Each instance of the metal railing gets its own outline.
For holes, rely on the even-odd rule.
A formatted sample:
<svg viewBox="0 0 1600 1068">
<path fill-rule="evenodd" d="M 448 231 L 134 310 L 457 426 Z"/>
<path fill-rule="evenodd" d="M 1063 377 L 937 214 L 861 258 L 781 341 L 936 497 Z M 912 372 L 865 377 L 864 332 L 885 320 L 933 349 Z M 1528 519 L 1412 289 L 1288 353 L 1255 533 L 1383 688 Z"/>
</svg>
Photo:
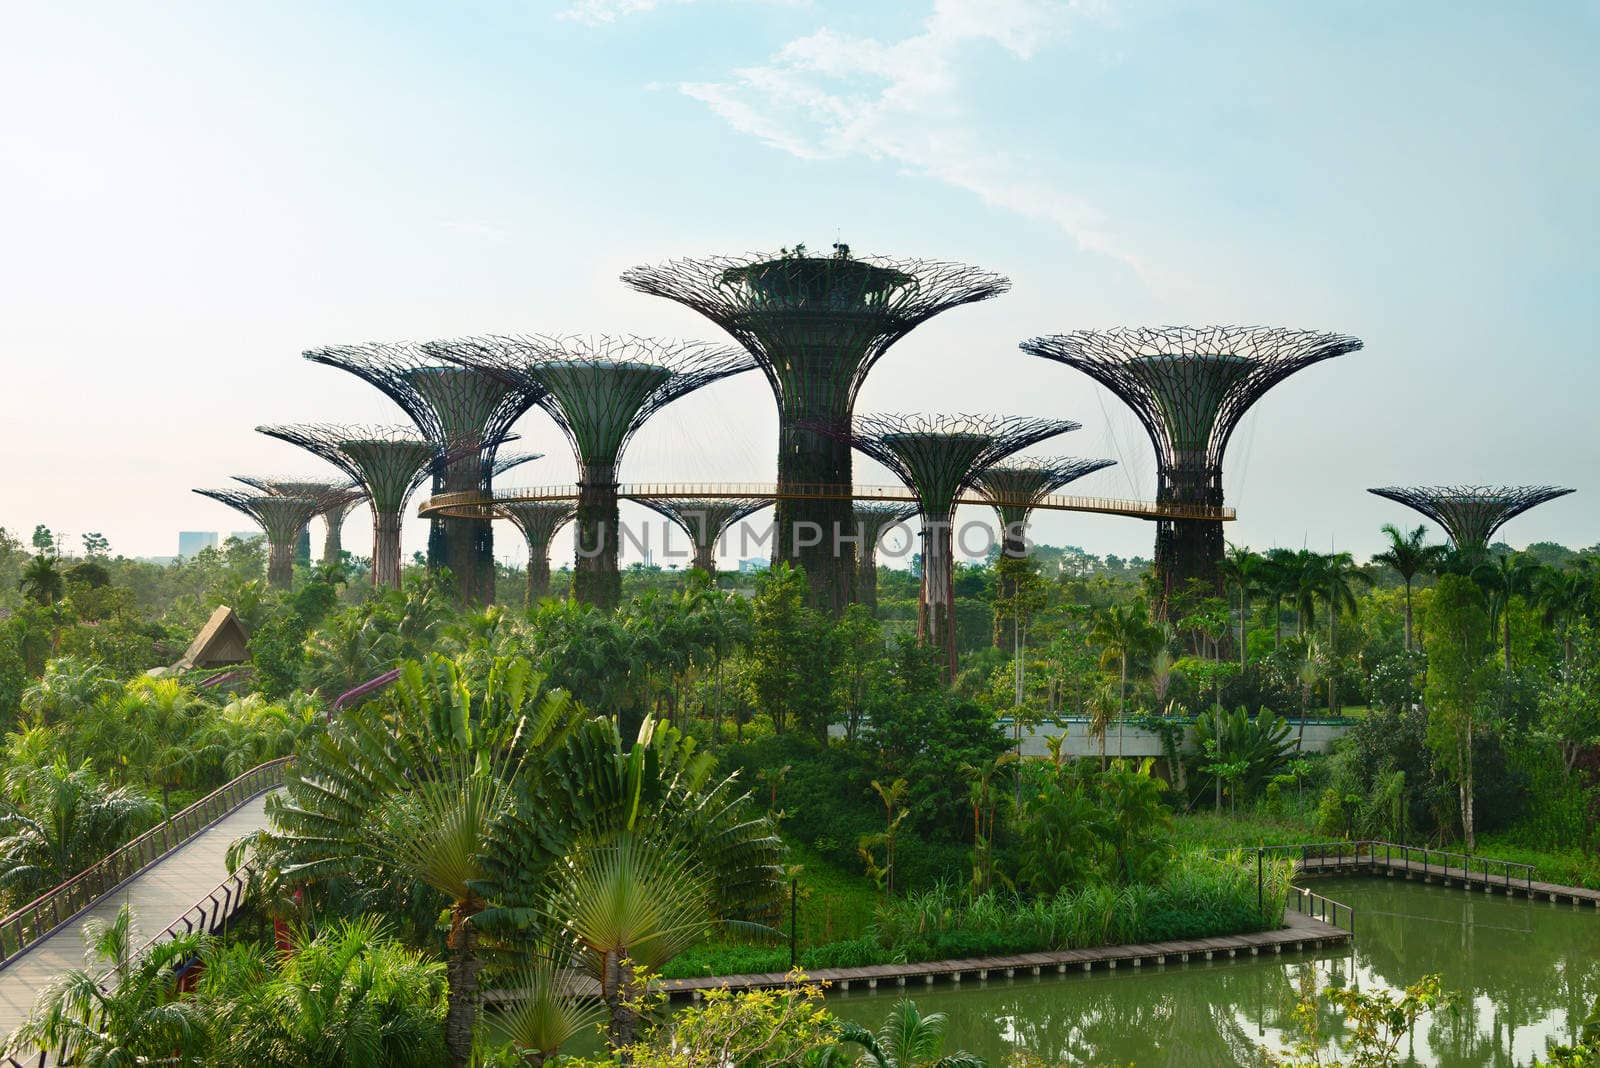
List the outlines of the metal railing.
<svg viewBox="0 0 1600 1068">
<path fill-rule="evenodd" d="M 1531 894 L 1535 865 L 1379 840 L 1352 840 L 1239 848 L 1250 852 L 1258 848 L 1267 855 L 1288 857 L 1301 863 L 1303 871 L 1314 861 L 1319 870 L 1396 868 L 1444 878 L 1456 878 L 1509 888 L 1516 886 Z M 1237 850 L 1220 849 L 1206 851 L 1208 855 L 1224 855 Z"/>
<path fill-rule="evenodd" d="M 1348 931 L 1353 937 L 1355 931 L 1355 911 L 1351 906 L 1298 886 L 1290 885 L 1286 906 L 1302 914 Z"/>
<path fill-rule="evenodd" d="M 958 498 L 958 503 L 987 508 L 996 504 L 1019 503 L 1033 508 L 1113 514 L 1148 519 L 1183 519 L 1231 521 L 1236 518 L 1235 508 L 1091 496 L 1049 495 L 1041 499 L 1012 502 L 969 490 Z M 488 495 L 474 490 L 436 495 L 419 503 L 418 514 L 423 517 L 452 516 L 479 518 L 498 516 L 497 505 L 512 502 L 576 500 L 579 487 L 568 484 L 504 489 Z M 749 499 L 777 499 L 776 483 L 711 483 L 675 482 L 618 484 L 618 497 L 683 497 Z M 843 500 L 868 500 L 916 503 L 917 499 L 906 487 L 852 486 L 833 484 L 798 484 L 785 486 L 784 499 Z"/>
<path fill-rule="evenodd" d="M 288 756 L 259 765 L 122 846 L 82 872 L 0 919 L 0 971 L 12 960 L 63 927 L 137 875 L 255 797 L 282 784 Z"/>
</svg>

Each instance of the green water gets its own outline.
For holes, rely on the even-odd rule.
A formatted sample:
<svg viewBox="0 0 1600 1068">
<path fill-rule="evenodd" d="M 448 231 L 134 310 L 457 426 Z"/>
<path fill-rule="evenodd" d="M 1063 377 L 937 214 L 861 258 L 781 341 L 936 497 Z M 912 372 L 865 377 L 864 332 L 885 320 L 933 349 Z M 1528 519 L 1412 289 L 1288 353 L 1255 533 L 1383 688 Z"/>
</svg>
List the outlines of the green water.
<svg viewBox="0 0 1600 1068">
<path fill-rule="evenodd" d="M 1355 907 L 1358 927 L 1354 948 L 1319 954 L 1301 954 L 1054 976 L 924 987 L 915 979 L 903 992 L 893 988 L 829 995 L 836 1014 L 875 1029 L 898 996 L 910 995 L 923 1010 L 949 1014 L 947 1051 L 963 1047 L 1001 1066 L 1010 1050 L 1020 1045 L 1043 1056 L 1047 1064 L 1169 1066 L 1192 1068 L 1256 1064 L 1261 1045 L 1278 1047 L 1286 1027 L 1298 973 L 1314 968 L 1321 984 L 1335 974 L 1364 988 L 1399 988 L 1432 971 L 1442 974 L 1446 989 L 1463 993 L 1458 1014 L 1443 1014 L 1418 1030 L 1408 1048 L 1411 1064 L 1447 1067 L 1527 1065 L 1551 1037 L 1566 1039 L 1600 993 L 1600 917 L 1593 908 L 1534 902 L 1396 880 L 1355 878 L 1316 880 L 1315 890 Z"/>
</svg>

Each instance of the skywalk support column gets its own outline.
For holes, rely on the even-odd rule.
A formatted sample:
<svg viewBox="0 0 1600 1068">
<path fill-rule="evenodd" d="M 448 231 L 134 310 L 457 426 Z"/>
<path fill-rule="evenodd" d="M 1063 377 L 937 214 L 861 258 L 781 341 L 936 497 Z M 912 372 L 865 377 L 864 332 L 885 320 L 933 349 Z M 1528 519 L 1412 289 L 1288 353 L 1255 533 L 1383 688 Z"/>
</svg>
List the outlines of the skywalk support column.
<svg viewBox="0 0 1600 1068">
<path fill-rule="evenodd" d="M 850 445 L 855 400 L 868 371 L 889 347 L 926 319 L 952 307 L 997 296 L 1010 286 L 1002 276 L 959 264 L 854 256 L 846 245 L 835 245 L 833 256 L 810 256 L 803 246 L 750 256 L 677 261 L 625 271 L 622 280 L 641 292 L 674 300 L 698 311 L 732 335 L 762 367 L 776 396 L 779 425 L 773 559 L 805 568 L 811 605 L 839 616 L 855 598 L 856 568 L 855 525 L 849 490 L 854 481 Z"/>
<path fill-rule="evenodd" d="M 1158 520 L 1154 565 L 1158 591 L 1157 615 L 1166 618 L 1173 599 L 1194 590 L 1209 596 L 1221 592 L 1221 563 L 1224 556 L 1222 462 L 1229 440 L 1243 414 L 1273 386 L 1310 364 L 1360 349 L 1363 342 L 1345 335 L 1275 328 L 1213 326 L 1112 329 L 1033 338 L 1020 344 L 1024 351 L 1078 368 L 1117 395 L 1142 422 L 1154 446 L 1158 468 L 1157 503 L 1171 510 Z"/>
</svg>

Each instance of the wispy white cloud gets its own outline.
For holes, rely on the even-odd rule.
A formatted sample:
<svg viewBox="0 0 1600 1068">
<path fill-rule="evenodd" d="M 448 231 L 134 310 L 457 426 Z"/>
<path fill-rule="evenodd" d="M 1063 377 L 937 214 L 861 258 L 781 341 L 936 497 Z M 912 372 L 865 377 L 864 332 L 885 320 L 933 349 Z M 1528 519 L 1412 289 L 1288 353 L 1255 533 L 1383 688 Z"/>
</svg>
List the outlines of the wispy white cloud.
<svg viewBox="0 0 1600 1068">
<path fill-rule="evenodd" d="M 594 25 L 611 24 L 627 17 L 646 13 L 663 6 L 692 3 L 696 0 L 574 0 L 560 13 L 560 17 Z M 770 3 L 806 4 L 809 0 L 765 0 Z"/>
<path fill-rule="evenodd" d="M 965 67 L 976 48 L 999 47 L 1016 62 L 1027 62 L 1067 37 L 1075 26 L 1105 14 L 1097 0 L 935 0 L 933 9 L 916 34 L 892 42 L 841 34 L 826 28 L 786 44 L 765 64 L 735 69 L 725 81 L 684 83 L 679 90 L 705 104 L 734 128 L 797 157 L 816 160 L 860 156 L 892 162 L 974 194 L 984 202 L 1054 225 L 1084 249 L 1119 260 L 1152 282 L 1157 271 L 1092 205 L 1031 169 L 1029 164 L 987 140 L 966 101 Z"/>
</svg>

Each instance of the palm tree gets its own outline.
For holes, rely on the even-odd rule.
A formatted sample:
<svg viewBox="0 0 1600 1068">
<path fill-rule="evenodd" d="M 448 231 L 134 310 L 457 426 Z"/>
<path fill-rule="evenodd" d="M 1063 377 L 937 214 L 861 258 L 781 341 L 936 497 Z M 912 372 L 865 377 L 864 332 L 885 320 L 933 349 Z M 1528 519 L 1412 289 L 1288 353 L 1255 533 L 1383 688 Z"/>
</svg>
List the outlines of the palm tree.
<svg viewBox="0 0 1600 1068">
<path fill-rule="evenodd" d="M 1389 567 L 1401 576 L 1405 586 L 1404 648 L 1408 653 L 1413 648 L 1413 581 L 1418 574 L 1431 570 L 1439 565 L 1448 551 L 1448 545 L 1426 545 L 1427 526 L 1419 525 L 1408 533 L 1404 533 L 1392 523 L 1387 523 L 1380 529 L 1391 540 L 1387 549 L 1372 556 L 1371 562 Z"/>
<path fill-rule="evenodd" d="M 1281 639 L 1281 611 L 1283 598 L 1299 586 L 1295 568 L 1296 553 L 1287 549 L 1273 548 L 1265 555 L 1261 569 L 1261 584 L 1271 598 L 1274 635 L 1274 651 L 1278 649 Z"/>
<path fill-rule="evenodd" d="M 1322 654 L 1314 637 L 1308 637 L 1304 644 L 1303 655 L 1296 666 L 1295 675 L 1300 687 L 1300 713 L 1296 747 L 1297 754 L 1303 749 L 1305 723 L 1308 715 L 1309 695 L 1322 673 L 1324 665 Z"/>
<path fill-rule="evenodd" d="M 26 565 L 18 584 L 27 598 L 38 604 L 48 606 L 60 599 L 64 591 L 64 580 L 59 567 L 60 562 L 58 558 L 39 553 Z"/>
<path fill-rule="evenodd" d="M 1147 611 L 1141 602 L 1121 606 L 1111 606 L 1096 615 L 1089 637 L 1101 645 L 1103 660 L 1113 660 L 1119 664 L 1120 677 L 1118 705 L 1119 722 L 1125 716 L 1130 660 L 1153 650 L 1160 633 L 1150 624 Z"/>
<path fill-rule="evenodd" d="M 1341 612 L 1352 616 L 1358 613 L 1359 607 L 1354 588 L 1356 584 L 1371 585 L 1371 577 L 1356 567 L 1350 554 L 1345 551 L 1324 555 L 1314 554 L 1302 578 L 1302 587 L 1326 603 L 1328 610 L 1327 652 L 1328 664 L 1327 678 L 1329 715 L 1337 715 L 1337 674 L 1334 670 L 1337 658 L 1336 623 Z"/>
<path fill-rule="evenodd" d="M 176 968 L 199 953 L 207 943 L 204 935 L 186 934 L 152 945 L 139 955 L 133 952 L 138 940 L 131 912 L 125 904 L 110 924 L 91 919 L 85 926 L 90 966 L 63 974 L 41 992 L 32 1014 L 6 1041 L 4 1053 L 33 1059 L 38 1049 L 51 1050 L 60 1063 L 92 1068 L 117 1068 L 124 1065 L 200 1066 L 207 1063 L 204 1009 L 196 1000 L 178 996 Z"/>
<path fill-rule="evenodd" d="M 1511 606 L 1512 598 L 1531 593 L 1543 567 L 1526 553 L 1508 554 L 1499 554 L 1491 561 L 1482 561 L 1471 569 L 1471 577 L 1488 598 L 1491 632 L 1501 631 L 1504 667 L 1508 670 L 1512 667 L 1512 643 Z"/>
<path fill-rule="evenodd" d="M 577 716 L 565 692 L 541 692 L 541 682 L 526 660 L 496 659 L 480 686 L 465 677 L 456 664 L 435 656 L 425 663 L 406 661 L 385 707 L 375 702 L 347 712 L 300 754 L 282 793 L 267 801 L 273 827 L 263 835 L 262 850 L 280 880 L 290 883 L 353 876 L 382 886 L 427 886 L 443 897 L 450 915 L 446 969 L 448 1000 L 445 1034 L 450 1064 L 462 1068 L 470 1059 L 477 1011 L 478 927 L 473 921 L 489 904 L 483 894 L 492 843 L 514 816 L 514 781 L 526 762 L 545 751 L 574 726 Z M 541 867 L 538 853 L 525 858 L 530 867 Z"/>
<path fill-rule="evenodd" d="M 1581 558 L 1566 570 L 1545 567 L 1534 579 L 1532 592 L 1536 602 L 1543 612 L 1543 621 L 1546 626 L 1558 626 L 1562 636 L 1565 666 L 1570 667 L 1573 655 L 1572 626 L 1575 620 L 1592 613 L 1600 602 L 1593 567 L 1588 558 Z"/>
<path fill-rule="evenodd" d="M 90 866 L 162 815 L 161 804 L 126 787 L 112 788 L 104 784 L 86 764 L 73 769 L 61 760 L 42 767 L 16 766 L 6 773 L 5 794 L 0 805 L 0 889 L 15 900 L 27 901 L 44 888 L 60 884 Z"/>
<path fill-rule="evenodd" d="M 1230 545 L 1221 568 L 1225 580 L 1239 591 L 1239 643 L 1241 668 L 1248 667 L 1248 650 L 1247 645 L 1250 596 L 1262 587 L 1266 575 L 1265 558 L 1246 547 Z"/>
<path fill-rule="evenodd" d="M 965 1051 L 943 1054 L 947 1017 L 942 1013 L 922 1014 L 913 1000 L 900 999 L 875 1034 L 856 1024 L 846 1022 L 840 1026 L 840 1040 L 861 1046 L 865 1052 L 858 1063 L 876 1068 L 984 1068 L 985 1060 Z"/>
<path fill-rule="evenodd" d="M 540 953 L 535 961 L 509 977 L 503 989 L 516 995 L 513 1001 L 501 1004 L 500 1011 L 485 1019 L 485 1038 L 496 1046 L 509 1048 L 520 1063 L 535 1066 L 544 1065 L 570 1039 L 590 1030 L 607 1016 L 606 1004 L 593 998 L 571 993 L 576 984 L 572 968 L 556 963 L 548 954 Z"/>
</svg>

